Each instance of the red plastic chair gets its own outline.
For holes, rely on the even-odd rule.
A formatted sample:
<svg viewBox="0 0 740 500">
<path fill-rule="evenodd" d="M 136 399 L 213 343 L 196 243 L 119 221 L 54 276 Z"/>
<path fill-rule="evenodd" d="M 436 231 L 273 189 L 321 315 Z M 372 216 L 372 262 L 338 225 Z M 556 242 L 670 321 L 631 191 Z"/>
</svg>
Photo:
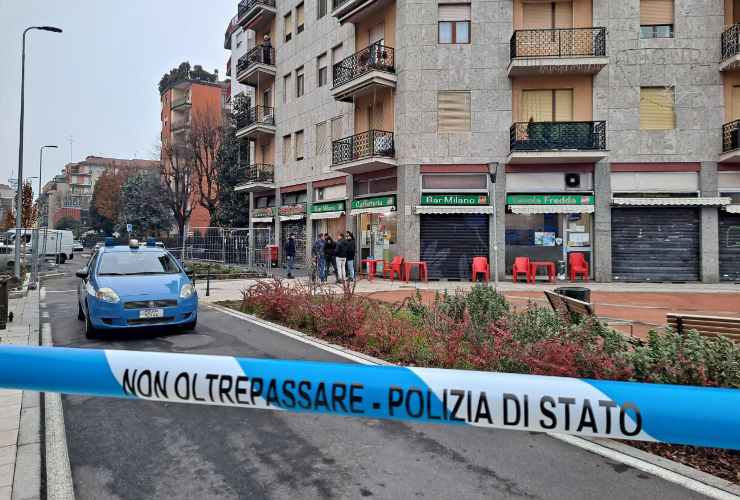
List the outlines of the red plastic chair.
<svg viewBox="0 0 740 500">
<path fill-rule="evenodd" d="M 389 277 L 394 282 L 394 276 L 397 275 L 399 280 L 403 280 L 403 266 L 404 258 L 400 256 L 395 256 L 390 263 L 385 261 L 383 265 L 383 278 Z"/>
<path fill-rule="evenodd" d="M 474 257 L 472 263 L 472 274 L 471 281 L 475 282 L 477 279 L 479 274 L 483 274 L 485 282 L 489 282 L 490 278 L 490 272 L 488 260 L 486 257 Z"/>
<path fill-rule="evenodd" d="M 517 278 L 519 274 L 524 274 L 526 279 L 526 283 L 530 283 L 531 279 L 530 270 L 530 259 L 526 257 L 516 257 L 513 264 L 512 274 L 513 276 L 513 282 L 517 282 Z"/>
<path fill-rule="evenodd" d="M 576 281 L 577 275 L 580 274 L 585 282 L 589 282 L 589 266 L 584 254 L 579 252 L 574 252 L 569 254 L 568 261 L 570 281 Z"/>
</svg>

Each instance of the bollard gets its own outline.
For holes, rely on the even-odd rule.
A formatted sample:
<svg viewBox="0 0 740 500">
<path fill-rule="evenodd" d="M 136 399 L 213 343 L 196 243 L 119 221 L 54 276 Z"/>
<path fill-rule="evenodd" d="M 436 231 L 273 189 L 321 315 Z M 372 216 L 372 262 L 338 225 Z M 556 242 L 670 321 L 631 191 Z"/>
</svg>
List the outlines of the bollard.
<svg viewBox="0 0 740 500">
<path fill-rule="evenodd" d="M 211 270 L 211 266 L 209 265 L 207 269 L 207 275 L 206 292 L 206 296 L 209 296 L 210 294 L 210 286 Z"/>
</svg>

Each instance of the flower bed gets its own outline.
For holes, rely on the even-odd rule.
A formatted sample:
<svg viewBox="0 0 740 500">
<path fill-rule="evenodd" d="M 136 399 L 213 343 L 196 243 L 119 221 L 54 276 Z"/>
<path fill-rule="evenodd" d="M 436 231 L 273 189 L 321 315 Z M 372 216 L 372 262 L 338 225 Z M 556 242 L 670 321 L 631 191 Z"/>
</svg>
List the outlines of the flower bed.
<svg viewBox="0 0 740 500">
<path fill-rule="evenodd" d="M 727 339 L 702 337 L 694 332 L 679 336 L 669 329 L 651 332 L 648 339 L 642 342 L 627 338 L 592 318 L 576 324 L 566 322 L 550 309 L 530 303 L 526 309 L 514 311 L 505 298 L 489 287 L 477 286 L 467 293 L 437 294 L 432 305 L 423 304 L 419 295 L 396 305 L 382 303 L 354 294 L 353 287 L 345 287 L 343 292 L 306 285 L 289 286 L 281 280 L 264 280 L 245 290 L 240 304 L 231 304 L 240 310 L 361 352 L 403 365 L 493 371 L 556 376 L 740 388 L 740 348 Z M 740 482 L 740 455 L 730 451 L 671 446 L 638 446 L 688 464 L 734 482 Z"/>
</svg>

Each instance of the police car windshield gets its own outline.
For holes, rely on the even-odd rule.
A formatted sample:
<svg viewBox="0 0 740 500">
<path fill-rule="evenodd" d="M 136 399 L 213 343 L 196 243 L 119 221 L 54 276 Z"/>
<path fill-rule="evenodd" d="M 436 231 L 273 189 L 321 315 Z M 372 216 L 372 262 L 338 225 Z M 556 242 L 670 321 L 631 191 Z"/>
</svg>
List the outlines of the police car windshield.
<svg viewBox="0 0 740 500">
<path fill-rule="evenodd" d="M 180 272 L 180 269 L 173 257 L 169 253 L 149 252 L 132 252 L 117 252 L 103 253 L 101 257 L 101 261 L 97 275 L 140 275 L 163 274 L 176 274 Z"/>
</svg>

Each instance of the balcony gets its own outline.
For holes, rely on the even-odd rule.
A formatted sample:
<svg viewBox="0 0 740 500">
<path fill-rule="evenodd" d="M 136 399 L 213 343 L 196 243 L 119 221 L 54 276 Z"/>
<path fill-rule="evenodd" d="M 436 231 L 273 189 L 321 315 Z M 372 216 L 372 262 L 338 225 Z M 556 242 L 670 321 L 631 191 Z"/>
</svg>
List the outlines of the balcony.
<svg viewBox="0 0 740 500">
<path fill-rule="evenodd" d="M 274 111 L 273 107 L 255 106 L 242 113 L 238 113 L 236 117 L 237 132 L 236 137 L 254 140 L 263 135 L 274 136 L 276 128 L 275 129 Z"/>
<path fill-rule="evenodd" d="M 394 49 L 379 43 L 375 43 L 335 64 L 333 68 L 333 81 L 332 94 L 336 100 L 348 102 L 352 102 L 354 98 L 381 88 L 396 88 Z"/>
<path fill-rule="evenodd" d="M 348 22 L 357 22 L 363 17 L 377 13 L 390 4 L 392 0 L 332 0 L 332 16 L 337 18 L 341 24 Z"/>
<path fill-rule="evenodd" d="M 184 121 L 172 123 L 171 130 L 173 134 L 178 134 L 183 133 L 189 130 L 192 123 L 188 120 L 184 120 Z"/>
<path fill-rule="evenodd" d="M 721 34 L 721 46 L 720 71 L 730 71 L 740 69 L 740 23 L 733 25 Z"/>
<path fill-rule="evenodd" d="M 176 111 L 188 110 L 191 105 L 191 101 L 188 95 L 173 99 L 171 105 L 171 110 Z"/>
<path fill-rule="evenodd" d="M 393 133 L 388 131 L 374 130 L 364 132 L 337 140 L 332 142 L 332 167 L 336 170 L 353 174 L 363 173 L 388 168 L 396 165 Z"/>
<path fill-rule="evenodd" d="M 245 30 L 248 29 L 258 31 L 268 23 L 276 14 L 276 4 L 275 0 L 241 0 L 238 5 L 238 24 L 242 26 Z"/>
<path fill-rule="evenodd" d="M 591 28 L 546 29 L 526 30 L 516 30 L 510 40 L 510 63 L 508 67 L 508 76 L 523 76 L 541 74 L 595 74 L 608 64 L 608 57 L 606 57 L 606 27 Z"/>
<path fill-rule="evenodd" d="M 734 121 L 724 124 L 722 128 L 722 153 L 719 160 L 722 162 L 740 163 L 740 120 L 734 120 Z"/>
<path fill-rule="evenodd" d="M 270 189 L 274 189 L 274 165 L 270 164 L 252 164 L 254 165 L 244 166 L 243 177 L 235 187 L 235 191 L 243 191 L 248 192 L 261 191 Z"/>
<path fill-rule="evenodd" d="M 237 80 L 241 83 L 255 87 L 260 80 L 265 84 L 265 79 L 269 80 L 273 80 L 276 73 L 274 48 L 258 45 L 252 49 L 239 59 L 237 63 Z"/>
<path fill-rule="evenodd" d="M 589 121 L 580 122 L 522 122 L 514 123 L 510 129 L 510 153 L 506 162 L 511 164 L 558 163 L 592 163 L 606 158 L 608 154 L 606 147 L 606 123 L 602 121 L 593 122 Z"/>
</svg>

